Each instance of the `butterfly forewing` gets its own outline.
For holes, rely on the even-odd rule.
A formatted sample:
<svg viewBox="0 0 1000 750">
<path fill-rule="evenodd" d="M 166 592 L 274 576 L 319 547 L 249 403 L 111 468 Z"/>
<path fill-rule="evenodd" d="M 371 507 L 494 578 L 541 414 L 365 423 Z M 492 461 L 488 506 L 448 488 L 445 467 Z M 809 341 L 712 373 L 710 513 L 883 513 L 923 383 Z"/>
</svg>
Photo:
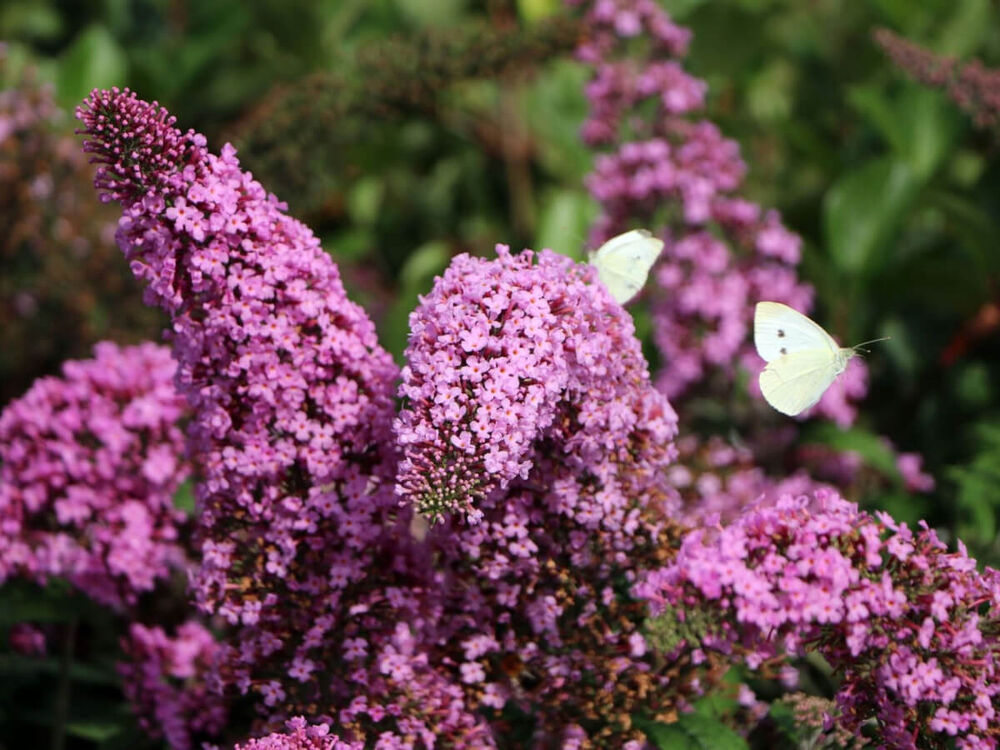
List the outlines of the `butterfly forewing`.
<svg viewBox="0 0 1000 750">
<path fill-rule="evenodd" d="M 754 323 L 754 343 L 759 354 L 765 361 L 770 362 L 780 357 L 810 350 L 823 350 L 829 356 L 839 350 L 838 346 L 825 330 L 806 316 L 781 303 L 764 301 L 756 304 Z"/>
<path fill-rule="evenodd" d="M 611 238 L 597 249 L 593 254 L 593 260 L 599 260 L 611 256 L 620 254 L 624 250 L 647 242 L 654 241 L 650 232 L 644 229 L 638 229 L 629 231 Z"/>
<path fill-rule="evenodd" d="M 842 370 L 841 360 L 831 354 L 827 347 L 803 350 L 780 356 L 770 361 L 759 377 L 760 388 L 767 402 L 778 411 L 790 416 L 795 416 L 818 402 L 825 391 Z"/>
</svg>

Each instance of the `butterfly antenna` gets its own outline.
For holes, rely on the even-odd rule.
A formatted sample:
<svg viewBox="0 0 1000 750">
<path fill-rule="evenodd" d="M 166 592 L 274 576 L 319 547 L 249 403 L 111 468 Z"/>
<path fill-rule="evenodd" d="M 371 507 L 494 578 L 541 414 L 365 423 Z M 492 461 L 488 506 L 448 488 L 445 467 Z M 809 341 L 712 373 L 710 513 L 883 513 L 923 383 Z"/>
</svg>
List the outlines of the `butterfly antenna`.
<svg viewBox="0 0 1000 750">
<path fill-rule="evenodd" d="M 892 338 L 890 337 L 883 337 L 872 340 L 866 341 L 852 347 L 851 348 L 855 350 L 860 350 L 866 353 L 870 353 L 870 349 L 864 349 L 863 347 L 868 344 L 889 340 Z"/>
</svg>

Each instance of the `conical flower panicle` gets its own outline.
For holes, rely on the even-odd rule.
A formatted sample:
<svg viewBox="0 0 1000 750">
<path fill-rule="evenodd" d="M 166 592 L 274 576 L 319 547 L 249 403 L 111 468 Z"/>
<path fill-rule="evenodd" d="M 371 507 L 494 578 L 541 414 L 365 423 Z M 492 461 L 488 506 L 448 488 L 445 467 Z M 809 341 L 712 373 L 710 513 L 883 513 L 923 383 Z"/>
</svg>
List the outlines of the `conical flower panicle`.
<svg viewBox="0 0 1000 750">
<path fill-rule="evenodd" d="M 410 317 L 411 333 L 401 391 L 406 403 L 395 426 L 403 457 L 397 479 L 397 492 L 422 512 L 435 518 L 454 510 L 478 519 L 477 503 L 496 491 L 503 492 L 515 479 L 528 480 L 535 452 L 544 440 L 565 459 L 585 472 L 607 455 L 626 451 L 630 435 L 639 422 L 636 404 L 647 397 L 648 373 L 630 317 L 597 282 L 594 269 L 549 251 L 513 255 L 500 244 L 496 261 L 458 256 Z M 665 399 L 660 399 L 661 449 L 668 456 L 676 418 Z"/>
<path fill-rule="evenodd" d="M 455 664 L 469 703 L 480 705 L 502 735 L 502 709 L 509 700 L 535 717 L 537 745 L 585 746 L 588 741 L 616 747 L 639 747 L 643 736 L 631 723 L 631 715 L 647 709 L 669 712 L 690 692 L 696 676 L 705 686 L 719 675 L 712 664 L 696 665 L 686 655 L 670 663 L 670 671 L 649 651 L 642 633 L 645 609 L 628 595 L 629 582 L 664 563 L 680 534 L 671 516 L 680 506 L 668 480 L 675 455 L 676 415 L 665 397 L 652 387 L 630 316 L 596 280 L 594 269 L 549 251 L 516 254 L 499 245 L 496 260 L 458 256 L 411 316 L 411 336 L 401 391 L 406 401 L 395 428 L 403 454 L 396 490 L 422 512 L 446 517 L 427 534 L 441 564 L 436 583 L 442 594 L 442 611 L 427 637 L 439 662 Z"/>
<path fill-rule="evenodd" d="M 126 91 L 94 92 L 79 112 L 89 150 L 101 165 L 96 187 L 124 205 L 117 238 L 136 276 L 148 285 L 148 298 L 172 315 L 171 341 L 178 364 L 177 383 L 193 409 L 188 446 L 198 461 L 201 561 L 192 578 L 192 591 L 202 610 L 219 615 L 235 629 L 219 675 L 227 683 L 259 695 L 261 709 L 276 717 L 314 703 L 321 694 L 348 701 L 330 686 L 331 675 L 357 670 L 350 691 L 365 696 L 359 675 L 371 667 L 378 676 L 377 660 L 394 636 L 393 617 L 382 586 L 415 587 L 423 574 L 409 569 L 405 520 L 386 480 L 393 472 L 393 387 L 398 369 L 377 342 L 372 322 L 345 294 L 337 268 L 308 228 L 284 213 L 284 206 L 241 169 L 231 145 L 210 154 L 201 135 L 177 131 L 172 116 Z M 418 587 L 393 602 L 411 620 L 421 600 Z M 372 703 L 391 703 L 390 691 L 403 689 L 383 679 Z M 346 641 L 366 643 L 352 662 Z"/>
</svg>

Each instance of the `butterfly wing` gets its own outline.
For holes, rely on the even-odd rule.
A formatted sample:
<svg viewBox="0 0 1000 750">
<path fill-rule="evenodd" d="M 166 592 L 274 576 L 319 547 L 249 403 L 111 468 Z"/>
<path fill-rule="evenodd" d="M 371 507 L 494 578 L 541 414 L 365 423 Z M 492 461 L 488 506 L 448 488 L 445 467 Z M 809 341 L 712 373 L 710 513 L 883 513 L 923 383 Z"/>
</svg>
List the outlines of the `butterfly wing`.
<svg viewBox="0 0 1000 750">
<path fill-rule="evenodd" d="M 663 242 L 655 238 L 646 230 L 632 230 L 609 240 L 592 255 L 590 261 L 597 270 L 599 279 L 608 289 L 612 296 L 618 303 L 623 304 L 636 295 L 645 284 L 650 270 L 663 248 Z"/>
<path fill-rule="evenodd" d="M 817 403 L 823 394 L 843 368 L 842 358 L 825 347 L 798 351 L 780 356 L 770 361 L 759 377 L 761 391 L 768 403 L 778 411 L 789 416 L 795 416 Z"/>
<path fill-rule="evenodd" d="M 754 325 L 754 343 L 759 354 L 765 361 L 770 362 L 780 357 L 802 351 L 826 349 L 833 353 L 839 350 L 839 346 L 825 330 L 809 318 L 786 305 L 775 302 L 764 301 L 757 303 L 755 310 Z"/>
</svg>

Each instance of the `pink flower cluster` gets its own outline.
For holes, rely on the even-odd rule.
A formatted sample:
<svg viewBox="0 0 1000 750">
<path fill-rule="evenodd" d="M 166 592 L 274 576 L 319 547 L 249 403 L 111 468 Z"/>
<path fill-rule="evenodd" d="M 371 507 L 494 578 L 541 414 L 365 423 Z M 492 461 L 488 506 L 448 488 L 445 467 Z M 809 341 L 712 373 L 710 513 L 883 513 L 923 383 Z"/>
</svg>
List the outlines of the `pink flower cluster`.
<svg viewBox="0 0 1000 750">
<path fill-rule="evenodd" d="M 919 453 L 905 452 L 896 455 L 896 465 L 907 490 L 914 492 L 929 492 L 933 490 L 936 484 L 934 478 L 923 469 L 923 458 Z"/>
<path fill-rule="evenodd" d="M 175 367 L 168 350 L 152 344 L 121 348 L 107 341 L 95 346 L 94 359 L 65 362 L 61 377 L 41 378 L 24 396 L 8 405 L 0 416 L 0 583 L 18 575 L 43 584 L 50 577 L 64 577 L 94 600 L 116 608 L 126 607 L 184 562 L 177 531 L 185 516 L 173 506 L 173 496 L 190 469 L 182 458 L 184 440 L 178 424 L 186 408 L 173 386 Z"/>
<path fill-rule="evenodd" d="M 8 644 L 14 652 L 28 656 L 38 656 L 45 655 L 48 649 L 45 633 L 38 627 L 29 623 L 17 623 L 11 626 L 8 638 Z"/>
<path fill-rule="evenodd" d="M 980 574 L 962 546 L 953 554 L 926 526 L 916 532 L 880 513 L 874 518 L 831 492 L 820 490 L 809 496 L 785 496 L 774 505 L 751 509 L 729 527 L 690 533 L 672 564 L 648 576 L 635 591 L 650 602 L 654 613 L 666 613 L 661 623 L 674 622 L 674 632 L 659 645 L 669 651 L 681 646 L 743 656 L 753 668 L 784 652 L 796 655 L 816 649 L 843 677 L 837 700 L 845 727 L 855 732 L 874 721 L 880 741 L 894 748 L 930 747 L 953 739 L 962 748 L 995 748 L 1000 740 L 1000 682 L 1000 573 L 990 568 Z"/>
<path fill-rule="evenodd" d="M 321 555 L 314 570 L 327 570 L 339 555 L 338 572 L 325 583 L 341 589 L 364 572 L 361 560 L 351 550 L 365 548 L 379 532 L 379 495 L 372 495 L 370 470 L 384 462 L 392 415 L 392 384 L 397 371 L 388 354 L 377 345 L 373 326 L 360 308 L 347 300 L 336 267 L 307 228 L 282 213 L 282 205 L 240 168 L 231 145 L 218 158 L 204 150 L 204 136 L 177 131 L 165 110 L 137 99 L 130 91 L 95 92 L 78 112 L 89 138 L 85 145 L 103 163 L 95 184 L 125 206 L 117 237 L 137 276 L 148 283 L 152 298 L 172 315 L 174 353 L 179 362 L 178 383 L 193 407 L 192 448 L 201 459 L 204 477 L 198 488 L 202 509 L 203 560 L 194 588 L 202 607 L 222 613 L 231 623 L 255 624 L 277 605 L 274 587 L 298 589 L 306 582 L 288 580 L 289 569 L 301 570 L 304 557 Z M 275 645 L 244 643 L 242 648 L 273 653 Z"/>
<path fill-rule="evenodd" d="M 345 742 L 330 733 L 329 726 L 323 723 L 311 725 L 302 717 L 296 717 L 286 721 L 286 731 L 273 733 L 263 737 L 249 740 L 246 744 L 237 744 L 232 750 L 362 750 L 364 746 L 362 742 Z"/>
<path fill-rule="evenodd" d="M 676 442 L 679 452 L 678 462 L 669 470 L 668 481 L 681 495 L 682 509 L 679 515 L 683 523 L 691 528 L 733 521 L 750 506 L 758 503 L 775 501 L 784 495 L 803 495 L 825 486 L 800 470 L 781 478 L 772 478 L 754 463 L 754 453 L 746 446 L 730 444 L 716 435 L 703 440 L 691 433 L 680 438 Z"/>
<path fill-rule="evenodd" d="M 664 361 L 657 383 L 672 400 L 715 373 L 723 373 L 730 382 L 736 365 L 755 373 L 763 367 L 749 340 L 755 302 L 762 300 L 780 301 L 805 312 L 812 306 L 812 288 L 798 280 L 796 267 L 800 259 L 800 238 L 784 227 L 775 211 L 766 211 L 737 195 L 746 171 L 735 142 L 724 137 L 713 123 L 687 117 L 704 105 L 705 83 L 684 73 L 679 61 L 685 54 L 691 32 L 675 25 L 655 0 L 593 0 L 586 3 L 586 34 L 577 56 L 595 69 L 587 91 L 591 112 L 582 132 L 586 143 L 613 149 L 598 156 L 586 184 L 604 211 L 593 232 L 594 245 L 633 225 L 650 226 L 665 240 L 665 248 L 653 275 L 657 288 L 653 290 L 654 338 Z M 855 409 L 844 397 L 864 396 L 864 386 L 826 395 L 817 410 L 843 423 L 853 421 Z"/>
<path fill-rule="evenodd" d="M 336 714 L 339 725 L 344 727 L 350 737 L 369 737 L 380 750 L 407 750 L 416 747 L 494 748 L 494 736 L 488 723 L 474 711 L 476 706 L 468 700 L 453 663 L 443 662 L 428 654 L 433 645 L 425 638 L 442 612 L 426 610 L 410 624 L 404 621 L 406 613 L 398 612 L 390 618 L 385 611 L 371 610 L 359 615 L 366 620 L 353 637 L 344 640 L 345 673 L 331 677 L 341 696 L 348 696 L 354 687 L 354 698 L 342 698 Z M 390 599 L 402 600 L 419 592 L 406 593 L 389 586 L 387 593 Z M 386 637 L 386 622 L 396 621 Z M 365 687 L 365 694 L 356 688 Z"/>
<path fill-rule="evenodd" d="M 133 623 L 121 645 L 127 659 L 117 665 L 124 691 L 140 724 L 154 738 L 163 737 L 172 750 L 189 750 L 195 746 L 195 738 L 209 739 L 219 734 L 226 725 L 227 710 L 221 697 L 207 686 L 219 648 L 211 633 L 198 623 L 190 621 L 179 626 L 174 637 L 169 637 L 162 628 Z"/>
<path fill-rule="evenodd" d="M 372 322 L 346 296 L 336 267 L 309 229 L 284 214 L 282 205 L 241 169 L 230 145 L 218 157 L 207 152 L 203 136 L 177 131 L 166 111 L 125 91 L 94 92 L 78 112 L 87 136 L 86 147 L 101 163 L 96 185 L 125 208 L 117 236 L 135 274 L 148 284 L 148 297 L 170 313 L 179 387 L 194 410 L 188 443 L 199 460 L 201 566 L 192 577 L 192 592 L 203 611 L 220 615 L 233 629 L 219 657 L 218 680 L 254 697 L 271 726 L 304 711 L 329 712 L 331 724 L 351 740 L 378 737 L 382 747 L 403 747 L 408 734 L 432 732 L 443 739 L 475 733 L 476 723 L 447 677 L 414 665 L 428 662 L 419 641 L 407 641 L 406 659 L 414 674 L 388 666 L 402 646 L 396 622 L 421 623 L 429 566 L 409 535 L 409 511 L 400 508 L 390 484 L 396 461 L 392 434 L 394 362 L 377 343 Z"/>
<path fill-rule="evenodd" d="M 439 563 L 435 586 L 442 594 L 441 610 L 424 640 L 435 645 L 441 663 L 453 665 L 471 703 L 480 705 L 496 723 L 508 701 L 537 718 L 536 745 L 586 746 L 587 742 L 619 747 L 642 738 L 628 718 L 638 710 L 670 710 L 691 687 L 694 671 L 683 659 L 667 667 L 648 650 L 641 630 L 645 611 L 627 596 L 628 583 L 663 559 L 678 531 L 669 519 L 679 505 L 668 478 L 675 454 L 676 417 L 665 397 L 653 388 L 629 316 L 594 279 L 594 270 L 547 251 L 514 255 L 501 245 L 493 261 L 460 255 L 413 314 L 402 393 L 407 400 L 396 429 L 403 452 L 399 483 L 401 494 L 432 513 L 459 508 L 478 523 L 452 518 L 431 528 L 428 537 Z M 710 669 L 700 673 L 709 685 Z"/>
<path fill-rule="evenodd" d="M 507 247 L 499 244 L 495 261 L 459 255 L 410 317 L 411 334 L 401 392 L 407 402 L 396 423 L 397 440 L 403 451 L 396 490 L 421 512 L 435 518 L 449 511 L 460 511 L 474 521 L 482 516 L 476 505 L 491 493 L 505 491 L 513 480 L 529 478 L 535 453 L 543 441 L 581 471 L 593 471 L 606 456 L 625 453 L 629 437 L 644 416 L 636 401 L 654 398 L 644 390 L 648 375 L 630 317 L 597 282 L 594 269 L 549 251 L 512 255 Z M 675 431 L 676 418 L 666 400 L 656 398 L 660 418 L 642 426 L 656 431 L 651 440 L 667 446 Z M 571 511 L 590 514 L 592 521 L 620 525 L 623 519 L 606 504 Z M 653 465 L 667 453 L 649 457 Z"/>
</svg>

